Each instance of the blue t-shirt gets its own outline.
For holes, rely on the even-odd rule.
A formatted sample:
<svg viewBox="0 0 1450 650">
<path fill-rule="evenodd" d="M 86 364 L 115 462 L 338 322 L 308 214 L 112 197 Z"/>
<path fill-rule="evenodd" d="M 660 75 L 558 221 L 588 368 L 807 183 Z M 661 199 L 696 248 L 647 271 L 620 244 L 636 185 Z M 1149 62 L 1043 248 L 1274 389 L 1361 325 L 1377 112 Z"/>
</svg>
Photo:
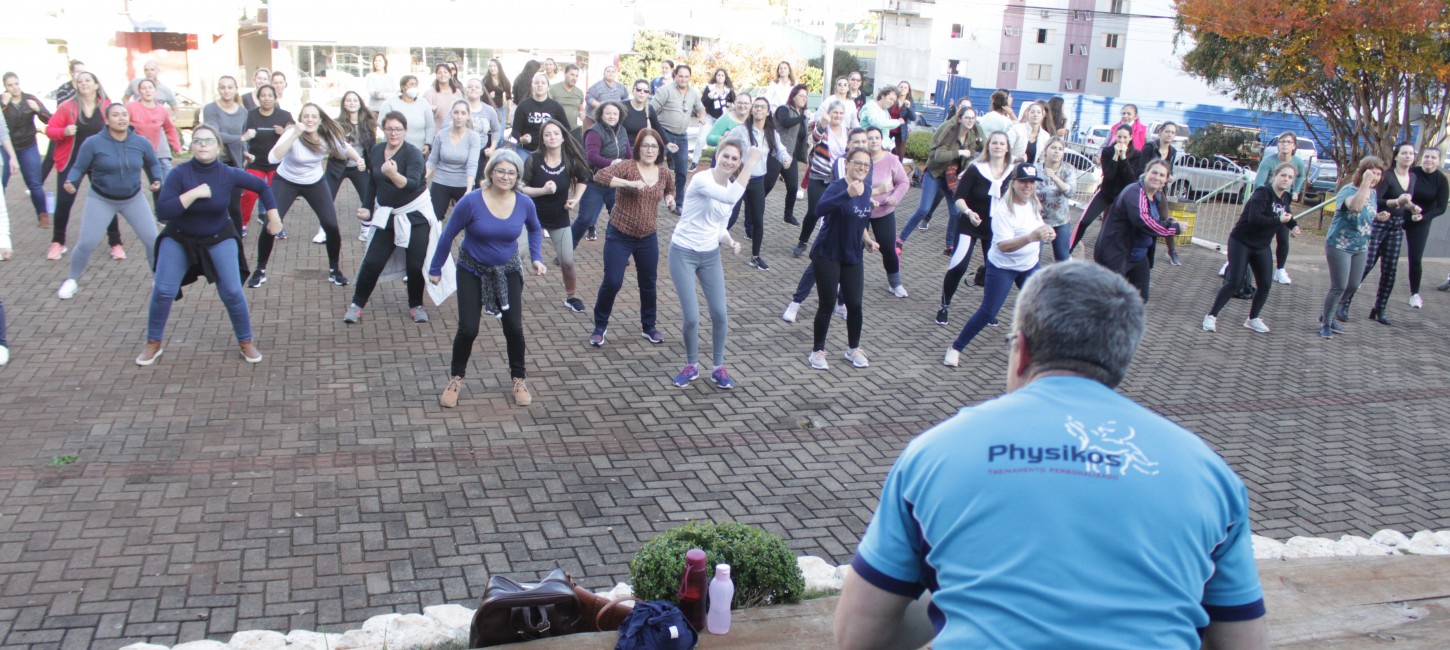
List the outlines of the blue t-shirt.
<svg viewBox="0 0 1450 650">
<path fill-rule="evenodd" d="M 465 234 L 461 249 L 480 264 L 487 266 L 500 266 L 516 255 L 519 236 L 527 227 L 530 255 L 533 261 L 543 262 L 541 228 L 533 201 L 521 193 L 517 193 L 513 212 L 506 218 L 498 218 L 490 212 L 482 196 L 483 190 L 472 190 L 458 201 L 440 237 L 428 272 L 431 277 L 439 275 L 456 236 L 461 232 Z"/>
<path fill-rule="evenodd" d="M 1000 398 L 969 408 L 911 441 L 888 474 L 879 505 L 851 565 L 860 576 L 882 590 L 913 598 L 926 588 L 934 592 L 929 614 L 937 630 L 936 647 L 1182 648 L 1200 647 L 1198 629 L 1216 621 L 1251 620 L 1265 613 L 1252 547 L 1246 489 L 1226 463 L 1195 435 L 1092 380 L 1076 377 L 1047 377 Z"/>
</svg>

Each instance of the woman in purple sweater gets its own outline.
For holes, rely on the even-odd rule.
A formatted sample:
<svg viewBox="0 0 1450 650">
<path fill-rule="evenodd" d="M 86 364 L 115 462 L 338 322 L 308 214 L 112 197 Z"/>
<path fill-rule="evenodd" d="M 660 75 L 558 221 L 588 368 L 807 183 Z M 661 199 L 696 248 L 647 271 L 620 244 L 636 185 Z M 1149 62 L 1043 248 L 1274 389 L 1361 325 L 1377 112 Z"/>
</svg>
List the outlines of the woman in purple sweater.
<svg viewBox="0 0 1450 650">
<path fill-rule="evenodd" d="M 429 268 L 430 281 L 437 285 L 441 280 L 442 267 L 458 234 L 464 234 L 457 261 L 456 277 L 459 309 L 459 323 L 453 346 L 450 380 L 440 398 L 441 406 L 455 407 L 477 333 L 482 311 L 500 319 L 504 331 L 515 403 L 522 406 L 531 404 L 532 398 L 525 384 L 525 344 L 522 320 L 522 269 L 517 253 L 519 235 L 527 228 L 533 274 L 542 276 L 546 271 L 541 252 L 542 240 L 541 228 L 533 200 L 519 191 L 522 161 L 512 150 L 499 150 L 491 157 L 485 169 L 483 188 L 469 192 L 457 204 L 439 241 Z"/>
</svg>

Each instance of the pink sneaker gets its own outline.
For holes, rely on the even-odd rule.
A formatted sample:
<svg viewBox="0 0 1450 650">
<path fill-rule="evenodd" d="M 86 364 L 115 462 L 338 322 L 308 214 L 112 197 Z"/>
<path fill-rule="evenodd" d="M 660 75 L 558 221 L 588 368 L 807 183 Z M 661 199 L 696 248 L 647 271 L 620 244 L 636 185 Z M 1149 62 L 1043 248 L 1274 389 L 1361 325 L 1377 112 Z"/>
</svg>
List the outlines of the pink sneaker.
<svg viewBox="0 0 1450 650">
<path fill-rule="evenodd" d="M 68 250 L 66 247 L 59 243 L 52 243 L 48 249 L 46 255 L 46 259 L 51 261 L 60 260 Z"/>
<path fill-rule="evenodd" d="M 126 254 L 123 247 L 120 245 L 113 245 L 111 248 L 111 258 L 118 261 L 126 259 Z"/>
</svg>

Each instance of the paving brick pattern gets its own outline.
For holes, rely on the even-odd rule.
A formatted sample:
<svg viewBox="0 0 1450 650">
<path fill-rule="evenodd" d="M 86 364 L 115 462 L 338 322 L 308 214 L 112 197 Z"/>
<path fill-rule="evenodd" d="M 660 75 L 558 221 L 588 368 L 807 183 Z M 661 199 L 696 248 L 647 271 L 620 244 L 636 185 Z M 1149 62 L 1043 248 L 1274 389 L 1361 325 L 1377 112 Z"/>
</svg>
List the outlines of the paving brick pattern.
<svg viewBox="0 0 1450 650">
<path fill-rule="evenodd" d="M 0 382 L 0 646 L 43 648 L 113 648 L 139 640 L 169 644 L 253 628 L 345 630 L 374 615 L 444 603 L 472 603 L 491 574 L 531 575 L 560 564 L 591 588 L 625 580 L 632 552 L 654 534 L 692 519 L 739 520 L 782 535 L 795 551 L 845 563 L 870 517 L 884 473 L 908 438 L 962 407 L 1000 394 L 1011 309 L 964 352 L 961 369 L 942 368 L 939 357 L 980 298 L 975 287 L 960 290 L 950 328 L 932 325 L 943 267 L 939 221 L 912 239 L 904 258 L 908 300 L 888 296 L 881 267 L 868 266 L 865 341 L 873 365 L 859 371 L 840 360 L 845 323 L 832 324 L 830 372 L 807 369 L 813 300 L 793 326 L 777 318 L 805 262 L 788 254 L 795 232 L 780 223 L 782 188 L 771 196 L 765 251 L 771 272 L 749 269 L 744 256 L 727 259 L 731 328 L 728 364 L 740 384 L 726 393 L 702 380 L 682 391 L 668 385 L 683 360 L 678 303 L 662 259 L 659 297 L 662 346 L 635 336 L 639 293 L 628 278 L 604 349 L 587 348 L 590 316 L 564 311 L 558 272 L 527 280 L 524 304 L 533 406 L 512 407 L 500 328 L 486 322 L 458 409 L 438 408 L 457 316 L 451 300 L 423 326 L 408 320 L 401 282 L 379 287 L 359 326 L 339 322 L 352 291 L 326 284 L 323 248 L 309 243 L 316 221 L 299 202 L 263 289 L 247 290 L 263 364 L 242 363 L 214 289 L 193 286 L 173 311 L 164 357 L 152 368 L 131 363 L 143 341 L 150 274 L 127 228 L 129 261 L 113 262 L 100 249 L 73 301 L 53 297 L 67 264 L 42 259 L 48 235 L 36 227 L 18 182 L 8 192 L 17 259 L 0 264 L 0 291 L 9 315 L 13 357 Z M 1146 339 L 1123 391 L 1204 436 L 1241 474 L 1252 490 L 1256 532 L 1278 537 L 1446 528 L 1450 512 L 1450 445 L 1444 405 L 1450 296 L 1429 291 L 1424 311 L 1406 308 L 1403 274 L 1388 328 L 1364 320 L 1370 297 L 1364 294 L 1345 335 L 1321 342 L 1312 330 L 1326 284 L 1319 240 L 1295 242 L 1291 286 L 1275 286 L 1264 316 L 1275 332 L 1259 336 L 1237 326 L 1248 305 L 1232 301 L 1215 335 L 1197 329 L 1218 282 L 1219 254 L 1186 249 L 1182 268 L 1158 265 Z M 579 247 L 582 294 L 590 304 L 601 272 L 602 239 Z M 344 269 L 351 275 L 362 254 L 345 217 Z M 1426 266 L 1433 285 L 1450 267 L 1435 261 Z M 351 215 L 357 200 L 345 189 L 338 213 Z M 53 457 L 78 455 L 70 466 L 49 467 Z M 708 319 L 700 343 L 708 359 Z"/>
</svg>

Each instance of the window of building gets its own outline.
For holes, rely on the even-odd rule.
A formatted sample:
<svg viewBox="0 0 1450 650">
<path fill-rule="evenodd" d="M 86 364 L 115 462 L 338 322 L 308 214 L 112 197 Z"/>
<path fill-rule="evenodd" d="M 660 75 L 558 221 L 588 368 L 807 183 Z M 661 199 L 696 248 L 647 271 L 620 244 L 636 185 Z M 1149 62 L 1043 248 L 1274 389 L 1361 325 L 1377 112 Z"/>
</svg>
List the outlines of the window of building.
<svg viewBox="0 0 1450 650">
<path fill-rule="evenodd" d="M 1064 86 L 1066 90 L 1075 90 L 1078 88 L 1079 80 L 1075 79 L 1066 79 L 1064 82 Z"/>
<path fill-rule="evenodd" d="M 1087 56 L 1089 49 L 1089 45 L 1085 43 L 1083 44 L 1079 44 L 1078 49 L 1078 54 L 1081 56 Z"/>
<path fill-rule="evenodd" d="M 1038 29 L 1037 32 L 1036 43 L 1044 44 L 1048 42 L 1049 30 L 1047 29 Z"/>
<path fill-rule="evenodd" d="M 951 33 L 950 37 L 955 39 L 963 37 L 963 28 L 962 24 L 952 24 L 951 29 Z"/>
<path fill-rule="evenodd" d="M 1028 80 L 1049 81 L 1052 79 L 1052 65 L 1029 64 L 1027 67 L 1027 76 Z"/>
<path fill-rule="evenodd" d="M 1017 63 L 1004 61 L 1000 65 L 1000 71 L 1015 71 L 1017 68 Z"/>
<path fill-rule="evenodd" d="M 1069 44 L 1069 48 L 1068 53 L 1069 55 L 1073 55 L 1077 53 L 1077 48 L 1076 44 Z"/>
<path fill-rule="evenodd" d="M 1105 34 L 1104 48 L 1118 48 L 1120 41 L 1120 34 L 1110 33 Z"/>
<path fill-rule="evenodd" d="M 1126 0 L 1110 0 L 1110 13 L 1119 14 L 1125 13 L 1126 7 Z"/>
<path fill-rule="evenodd" d="M 1121 70 L 1119 69 L 1100 69 L 1100 81 L 1103 83 L 1118 83 Z"/>
</svg>

